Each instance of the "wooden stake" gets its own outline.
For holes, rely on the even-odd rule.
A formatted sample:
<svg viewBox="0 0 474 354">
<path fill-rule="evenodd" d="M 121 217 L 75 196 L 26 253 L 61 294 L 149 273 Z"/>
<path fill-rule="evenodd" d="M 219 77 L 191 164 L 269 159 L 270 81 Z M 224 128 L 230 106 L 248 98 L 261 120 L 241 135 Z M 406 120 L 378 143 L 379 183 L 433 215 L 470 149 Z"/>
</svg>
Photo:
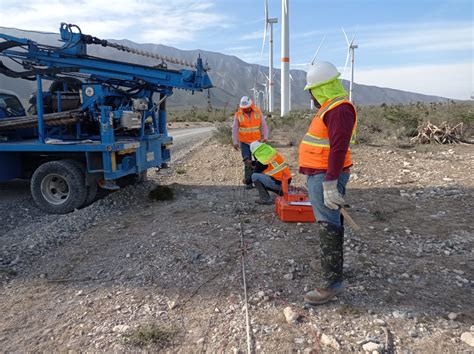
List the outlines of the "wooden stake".
<svg viewBox="0 0 474 354">
<path fill-rule="evenodd" d="M 341 206 L 340 211 L 343 216 L 345 221 L 350 225 L 353 230 L 357 231 L 361 230 L 361 228 L 352 218 L 344 207 L 342 207 Z"/>
</svg>

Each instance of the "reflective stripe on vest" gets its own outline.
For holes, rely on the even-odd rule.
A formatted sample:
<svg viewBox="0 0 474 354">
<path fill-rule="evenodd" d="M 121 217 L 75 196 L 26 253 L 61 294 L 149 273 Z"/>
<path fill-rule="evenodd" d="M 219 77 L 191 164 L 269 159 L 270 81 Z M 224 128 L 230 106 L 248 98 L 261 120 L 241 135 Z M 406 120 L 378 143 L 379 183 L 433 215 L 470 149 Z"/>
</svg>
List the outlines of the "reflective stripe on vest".
<svg viewBox="0 0 474 354">
<path fill-rule="evenodd" d="M 288 168 L 288 164 L 285 162 L 281 163 L 283 164 L 279 164 L 275 161 L 273 161 L 272 160 L 271 165 L 273 168 L 273 169 L 265 173 L 266 174 L 270 176 L 272 176 L 282 171 L 286 168 Z"/>
<path fill-rule="evenodd" d="M 258 132 L 260 131 L 260 127 L 255 127 L 245 128 L 239 127 L 239 132 Z"/>
</svg>

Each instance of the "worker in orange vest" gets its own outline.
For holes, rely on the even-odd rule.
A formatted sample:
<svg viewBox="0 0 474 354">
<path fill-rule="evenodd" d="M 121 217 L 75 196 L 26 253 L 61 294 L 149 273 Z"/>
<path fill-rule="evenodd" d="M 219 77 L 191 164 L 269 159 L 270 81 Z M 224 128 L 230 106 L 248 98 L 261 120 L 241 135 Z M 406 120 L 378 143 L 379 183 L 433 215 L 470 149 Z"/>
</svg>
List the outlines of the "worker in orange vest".
<svg viewBox="0 0 474 354">
<path fill-rule="evenodd" d="M 343 245 L 344 231 L 343 220 L 339 208 L 345 204 L 344 197 L 349 177 L 349 170 L 352 164 L 349 146 L 355 142 L 355 134 L 357 122 L 356 108 L 347 98 L 347 93 L 339 79 L 340 74 L 334 65 L 328 62 L 317 62 L 311 66 L 307 74 L 307 84 L 304 90 L 309 90 L 313 101 L 319 108 L 299 146 L 299 171 L 307 176 L 308 193 L 315 217 L 320 226 L 319 234 L 321 257 L 321 264 L 324 284 L 305 294 L 304 299 L 307 304 L 312 305 L 324 303 L 343 291 L 344 287 L 343 278 Z"/>
<path fill-rule="evenodd" d="M 255 159 L 253 166 L 254 170 L 251 176 L 251 180 L 254 184 L 259 194 L 259 198 L 255 202 L 259 204 L 268 205 L 273 204 L 273 202 L 268 191 L 271 191 L 277 194 L 282 194 L 282 184 L 284 176 L 290 177 L 291 175 L 288 165 L 280 154 L 272 147 L 268 144 L 257 141 L 253 141 L 250 145 L 251 152 Z"/>
<path fill-rule="evenodd" d="M 250 148 L 250 143 L 257 141 L 267 142 L 268 138 L 268 127 L 265 118 L 260 110 L 248 96 L 243 96 L 240 101 L 239 108 L 235 114 L 234 118 L 232 135 L 233 141 L 233 145 L 236 150 L 240 149 L 244 163 L 244 177 L 243 182 L 248 189 L 252 188 L 251 173 L 252 175 L 251 160 L 252 160 Z"/>
</svg>

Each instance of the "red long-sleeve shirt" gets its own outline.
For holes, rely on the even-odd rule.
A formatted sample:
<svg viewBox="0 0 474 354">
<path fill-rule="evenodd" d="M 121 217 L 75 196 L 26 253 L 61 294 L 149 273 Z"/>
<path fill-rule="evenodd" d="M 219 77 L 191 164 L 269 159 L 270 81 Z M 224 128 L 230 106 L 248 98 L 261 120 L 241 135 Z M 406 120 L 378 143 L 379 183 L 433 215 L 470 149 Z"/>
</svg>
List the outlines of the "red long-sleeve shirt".
<svg viewBox="0 0 474 354">
<path fill-rule="evenodd" d="M 330 151 L 328 161 L 328 170 L 315 169 L 304 167 L 300 167 L 299 172 L 303 174 L 310 175 L 322 173 L 326 173 L 325 180 L 337 180 L 344 169 L 344 161 L 350 142 L 355 121 L 355 113 L 353 108 L 348 104 L 341 104 L 325 114 L 323 120 L 327 127 L 330 145 Z"/>
</svg>

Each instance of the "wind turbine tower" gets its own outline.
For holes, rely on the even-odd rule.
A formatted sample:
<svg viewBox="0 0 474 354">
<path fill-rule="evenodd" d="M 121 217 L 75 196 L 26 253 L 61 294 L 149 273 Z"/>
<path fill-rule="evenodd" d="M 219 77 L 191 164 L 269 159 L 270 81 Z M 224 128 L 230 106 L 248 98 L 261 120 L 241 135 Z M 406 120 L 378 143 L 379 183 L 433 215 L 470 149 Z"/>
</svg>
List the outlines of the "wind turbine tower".
<svg viewBox="0 0 474 354">
<path fill-rule="evenodd" d="M 282 13 L 281 48 L 281 116 L 284 117 L 288 115 L 289 111 L 289 80 L 290 82 L 289 73 L 289 64 L 290 60 L 289 55 L 289 0 L 282 0 Z"/>
<path fill-rule="evenodd" d="M 268 110 L 271 115 L 274 111 L 274 94 L 273 71 L 273 24 L 279 23 L 277 18 L 269 18 L 268 11 L 268 0 L 265 0 L 265 33 L 269 27 L 269 63 L 268 86 L 269 84 L 268 93 Z"/>
<path fill-rule="evenodd" d="M 355 34 L 351 41 L 349 41 L 349 40 L 346 33 L 343 28 L 342 28 L 348 47 L 348 51 L 345 64 L 344 71 L 345 72 L 349 56 L 350 54 L 351 60 L 351 74 L 349 90 L 349 99 L 352 103 L 353 99 L 353 86 L 354 79 L 355 57 L 355 51 L 358 47 L 358 45 L 354 44 L 355 36 Z"/>
</svg>

